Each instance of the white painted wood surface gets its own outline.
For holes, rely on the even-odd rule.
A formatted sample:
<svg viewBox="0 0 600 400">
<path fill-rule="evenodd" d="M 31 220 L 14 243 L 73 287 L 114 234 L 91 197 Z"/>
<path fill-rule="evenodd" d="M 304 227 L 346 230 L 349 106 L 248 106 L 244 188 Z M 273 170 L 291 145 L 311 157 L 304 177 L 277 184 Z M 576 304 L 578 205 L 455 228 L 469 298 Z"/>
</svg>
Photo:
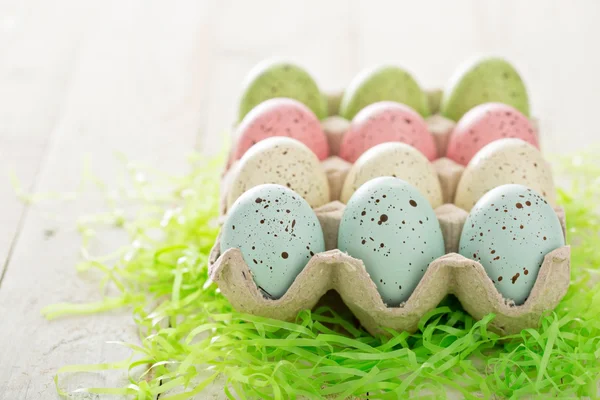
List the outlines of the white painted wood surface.
<svg viewBox="0 0 600 400">
<path fill-rule="evenodd" d="M 441 1 L 354 0 L 348 1 L 158 1 L 0 0 L 0 168 L 3 174 L 0 191 L 0 399 L 56 399 L 52 378 L 57 368 L 66 364 L 120 361 L 128 352 L 104 341 L 111 340 L 135 340 L 135 327 L 129 314 L 125 312 L 47 322 L 38 313 L 43 306 L 64 301 L 87 301 L 99 299 L 94 277 L 75 274 L 79 239 L 72 225 L 76 215 L 99 209 L 99 199 L 92 196 L 84 202 L 51 204 L 43 209 L 19 203 L 6 175 L 13 170 L 27 191 L 70 191 L 77 187 L 84 158 L 89 156 L 96 172 L 109 183 L 115 182 L 118 164 L 113 152 L 122 151 L 132 159 L 153 163 L 168 171 L 183 171 L 187 151 L 194 147 L 212 153 L 222 144 L 222 133 L 232 122 L 240 83 L 251 65 L 272 54 L 290 58 L 309 68 L 325 90 L 342 89 L 360 68 L 384 61 L 394 61 L 412 70 L 424 87 L 441 87 L 460 62 L 478 52 L 503 55 L 517 64 L 529 87 L 534 115 L 540 117 L 544 150 L 564 153 L 600 140 L 594 121 L 600 90 L 600 3 L 594 0 L 552 1 L 483 1 L 477 0 Z M 115 385 L 124 380 L 122 375 L 88 374 L 71 377 L 63 383 L 69 388 Z M 94 245 L 98 252 L 109 250 L 123 239 L 115 234 Z M 47 219 L 46 212 L 56 213 L 61 219 Z"/>
</svg>

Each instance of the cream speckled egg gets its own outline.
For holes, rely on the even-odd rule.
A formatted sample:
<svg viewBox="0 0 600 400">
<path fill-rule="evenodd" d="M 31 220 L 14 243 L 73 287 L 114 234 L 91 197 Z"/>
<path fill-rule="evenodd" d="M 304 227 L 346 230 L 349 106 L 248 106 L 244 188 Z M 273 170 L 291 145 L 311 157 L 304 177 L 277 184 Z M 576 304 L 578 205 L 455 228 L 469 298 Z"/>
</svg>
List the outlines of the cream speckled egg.
<svg viewBox="0 0 600 400">
<path fill-rule="evenodd" d="M 469 211 L 485 193 L 498 186 L 506 184 L 521 184 L 531 188 L 542 195 L 551 205 L 555 206 L 555 189 L 550 166 L 544 159 L 540 151 L 530 144 L 520 139 L 512 138 L 505 138 L 490 143 L 481 149 L 468 164 L 460 180 L 456 191 L 455 204 L 459 207 Z"/>
<path fill-rule="evenodd" d="M 326 175 L 317 157 L 308 147 L 298 140 L 286 137 L 273 137 L 261 141 L 249 149 L 241 159 L 237 168 L 238 172 L 233 180 L 229 190 L 227 203 L 229 208 L 236 201 L 241 194 L 258 185 L 267 183 L 284 185 L 293 190 L 305 199 L 311 207 L 316 208 L 330 201 L 329 185 Z"/>
<path fill-rule="evenodd" d="M 442 193 L 439 180 L 434 167 L 422 153 L 408 144 L 397 142 L 386 142 L 378 145 L 368 150 L 354 163 L 345 180 L 341 195 L 341 201 L 347 203 L 350 198 L 359 187 L 371 179 L 384 176 L 390 176 L 399 178 L 416 187 L 419 191 L 429 202 L 434 209 L 442 204 Z"/>
</svg>

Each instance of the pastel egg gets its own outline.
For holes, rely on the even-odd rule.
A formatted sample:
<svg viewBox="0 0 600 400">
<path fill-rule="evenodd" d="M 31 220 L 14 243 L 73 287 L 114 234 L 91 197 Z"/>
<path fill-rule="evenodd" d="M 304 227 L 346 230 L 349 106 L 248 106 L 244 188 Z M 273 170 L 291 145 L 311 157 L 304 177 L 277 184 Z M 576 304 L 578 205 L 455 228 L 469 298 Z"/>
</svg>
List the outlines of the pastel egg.
<svg viewBox="0 0 600 400">
<path fill-rule="evenodd" d="M 376 177 L 390 176 L 399 178 L 414 186 L 428 201 L 434 209 L 442 204 L 442 191 L 437 174 L 433 166 L 423 154 L 408 144 L 397 142 L 390 142 L 377 145 L 368 150 L 354 163 L 345 180 L 341 194 L 341 201 L 346 203 L 360 186 Z"/>
<path fill-rule="evenodd" d="M 421 116 L 408 106 L 393 102 L 385 101 L 372 104 L 361 110 L 354 118 L 348 131 L 344 136 L 340 148 L 340 157 L 353 163 L 367 150 L 379 144 L 387 142 L 401 142 L 409 144 L 425 155 L 430 160 L 437 158 L 437 152 L 433 136 L 428 130 L 426 123 Z"/>
<path fill-rule="evenodd" d="M 327 102 L 311 75 L 302 68 L 291 63 L 279 60 L 271 59 L 257 64 L 249 73 L 243 85 L 243 92 L 240 100 L 238 121 L 240 121 L 257 105 L 271 98 L 292 98 L 306 105 L 320 119 L 327 117 Z"/>
<path fill-rule="evenodd" d="M 560 222 L 554 210 L 542 196 L 532 189 L 522 185 L 508 184 L 492 189 L 479 200 L 467 218 L 460 239 L 460 254 L 480 263 L 503 297 L 513 300 L 518 305 L 526 301 L 536 280 L 545 255 L 565 244 Z"/>
<path fill-rule="evenodd" d="M 304 198 L 312 208 L 316 208 L 330 201 L 328 180 L 324 170 L 315 154 L 306 146 L 297 140 L 285 137 L 273 137 L 264 140 L 251 147 L 240 160 L 237 170 L 238 172 L 231 184 L 228 195 L 228 206 L 230 207 L 240 195 L 255 186 L 266 183 L 280 184 L 293 190 Z"/>
<path fill-rule="evenodd" d="M 519 74 L 512 65 L 505 60 L 495 57 L 486 57 L 473 59 L 462 65 L 451 78 L 442 98 L 441 111 L 442 115 L 452 120 L 457 121 L 472 108 L 483 103 L 498 102 L 510 105 L 528 117 L 529 113 L 529 100 L 525 86 Z"/>
<path fill-rule="evenodd" d="M 439 223 L 433 210 L 426 199 L 417 189 L 401 179 L 390 177 L 380 177 L 371 180 L 360 187 L 350 199 L 344 211 L 340 224 L 338 236 L 338 248 L 351 256 L 364 262 L 367 271 L 377 287 L 384 303 L 390 306 L 396 306 L 407 300 L 414 290 L 431 262 L 445 254 L 444 243 Z"/>
<path fill-rule="evenodd" d="M 464 115 L 456 125 L 449 139 L 446 157 L 462 165 L 467 165 L 473 156 L 483 147 L 489 143 L 502 138 L 519 138 L 539 148 L 534 128 L 528 118 L 512 107 L 501 103 L 487 103 L 475 107 Z"/>
<path fill-rule="evenodd" d="M 375 68 L 364 70 L 351 81 L 343 95 L 340 106 L 340 115 L 349 120 L 355 117 L 362 109 L 371 104 L 382 101 L 392 101 L 405 104 L 411 107 L 425 117 L 430 115 L 428 100 L 426 95 L 410 73 L 396 66 L 380 66 Z"/>
<path fill-rule="evenodd" d="M 485 193 L 494 188 L 506 184 L 521 184 L 533 189 L 542 195 L 551 205 L 555 206 L 555 187 L 550 166 L 544 159 L 540 151 L 529 143 L 519 139 L 508 138 L 495 141 L 487 145 L 478 152 L 465 169 L 458 184 L 454 201 L 457 206 L 469 211 Z"/>
<path fill-rule="evenodd" d="M 231 248 L 239 248 L 245 262 L 251 270 L 255 283 L 268 297 L 279 298 L 285 293 L 313 255 L 325 251 L 324 239 L 320 223 L 312 209 L 304 199 L 292 190 L 280 185 L 264 184 L 251 189 L 240 196 L 231 208 L 222 229 L 220 246 L 221 254 Z"/>
<path fill-rule="evenodd" d="M 329 148 L 326 136 L 322 129 L 319 121 L 312 111 L 297 100 L 282 98 L 267 100 L 250 111 L 237 128 L 235 136 L 237 143 L 235 151 L 235 159 L 239 159 L 250 147 L 264 139 L 277 136 L 291 137 L 303 143 L 316 154 L 320 160 L 324 160 L 329 155 Z"/>
</svg>

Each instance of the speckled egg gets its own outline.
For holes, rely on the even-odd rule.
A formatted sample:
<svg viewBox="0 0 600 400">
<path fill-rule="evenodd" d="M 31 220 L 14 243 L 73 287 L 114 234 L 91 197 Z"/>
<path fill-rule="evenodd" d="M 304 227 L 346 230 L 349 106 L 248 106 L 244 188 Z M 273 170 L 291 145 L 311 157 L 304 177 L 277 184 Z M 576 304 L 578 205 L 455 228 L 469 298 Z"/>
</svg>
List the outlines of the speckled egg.
<svg viewBox="0 0 600 400">
<path fill-rule="evenodd" d="M 266 183 L 280 184 L 293 190 L 304 198 L 311 207 L 315 208 L 325 204 L 330 201 L 328 180 L 323 168 L 315 154 L 302 143 L 295 139 L 284 137 L 273 137 L 264 140 L 251 147 L 240 160 L 237 173 L 230 186 L 228 196 L 228 208 L 232 205 L 242 193 L 255 186 Z"/>
<path fill-rule="evenodd" d="M 447 157 L 462 165 L 467 165 L 476 153 L 487 144 L 499 139 L 508 138 L 519 138 L 539 148 L 538 140 L 533 127 L 529 119 L 512 107 L 501 103 L 486 103 L 472 109 L 463 116 L 455 127 L 449 139 L 446 157 Z"/>
<path fill-rule="evenodd" d="M 364 70 L 353 79 L 345 91 L 340 104 L 340 115 L 349 120 L 353 118 L 364 108 L 371 104 L 382 101 L 392 101 L 405 104 L 411 107 L 424 117 L 429 116 L 430 112 L 427 97 L 410 73 L 396 66 L 381 66 Z"/>
<path fill-rule="evenodd" d="M 523 304 L 528 297 L 537 277 L 545 255 L 565 244 L 560 222 L 554 210 L 541 195 L 532 189 L 522 185 L 508 184 L 492 189 L 481 198 L 468 216 L 461 235 L 459 253 L 466 257 L 478 261 L 482 265 L 500 293 L 507 299 L 511 299 L 517 304 Z"/>
<path fill-rule="evenodd" d="M 441 110 L 442 115 L 452 120 L 457 121 L 472 108 L 480 104 L 490 102 L 498 102 L 507 104 L 512 106 L 526 116 L 529 116 L 529 100 L 525 86 L 519 74 L 512 65 L 505 60 L 495 57 L 484 57 L 469 60 L 458 69 L 450 80 L 446 88 L 442 99 Z"/>
<path fill-rule="evenodd" d="M 240 159 L 250 147 L 264 139 L 276 136 L 291 137 L 303 143 L 316 154 L 320 160 L 324 160 L 329 154 L 329 147 L 327 139 L 316 116 L 304 105 L 296 100 L 284 98 L 274 98 L 262 103 L 249 112 L 237 128 L 235 136 L 236 140 L 235 159 Z"/>
<path fill-rule="evenodd" d="M 240 250 L 246 263 L 252 272 L 255 283 L 267 296 L 275 299 L 283 296 L 296 277 L 303 269 L 313 255 L 325 251 L 324 239 L 320 223 L 312 209 L 304 199 L 292 190 L 280 185 L 264 184 L 251 189 L 240 196 L 231 208 L 221 231 L 220 249 L 222 253 L 231 248 L 236 248 Z"/>
<path fill-rule="evenodd" d="M 397 142 L 389 142 L 380 144 L 368 150 L 354 163 L 345 180 L 341 194 L 341 201 L 346 203 L 360 186 L 373 178 L 385 176 L 390 176 L 399 178 L 414 186 L 429 202 L 433 208 L 440 206 L 443 200 L 441 186 L 436 172 L 433 166 L 423 154 L 408 144 Z"/>
<path fill-rule="evenodd" d="M 529 143 L 519 139 L 509 138 L 498 140 L 488 144 L 478 152 L 465 169 L 458 184 L 455 197 L 455 204 L 459 207 L 469 211 L 483 195 L 493 188 L 506 184 L 523 184 L 541 194 L 551 205 L 555 206 L 555 188 L 550 166 L 544 159 L 540 151 Z"/>
<path fill-rule="evenodd" d="M 408 299 L 419 282 L 431 262 L 444 254 L 444 242 L 439 223 L 431 206 L 415 187 L 400 179 L 392 177 L 380 177 L 369 181 L 360 187 L 350 199 L 344 211 L 340 224 L 338 238 L 338 248 L 351 256 L 364 262 L 367 271 L 377 287 L 383 301 L 389 306 L 396 306 Z"/>
<path fill-rule="evenodd" d="M 340 157 L 353 163 L 366 151 L 376 145 L 387 142 L 400 142 L 407 143 L 421 152 L 430 160 L 437 158 L 437 151 L 434 139 L 422 117 L 408 106 L 393 102 L 385 101 L 372 104 L 361 110 L 354 118 L 348 131 L 344 136 L 340 148 Z"/>
<path fill-rule="evenodd" d="M 268 99 L 285 97 L 294 99 L 306 105 L 320 119 L 327 117 L 327 103 L 325 98 L 321 93 L 316 83 L 309 73 L 302 68 L 289 62 L 275 59 L 269 59 L 258 64 L 250 71 L 245 80 L 239 106 L 239 122 L 245 117 L 247 113 L 259 104 Z"/>
</svg>

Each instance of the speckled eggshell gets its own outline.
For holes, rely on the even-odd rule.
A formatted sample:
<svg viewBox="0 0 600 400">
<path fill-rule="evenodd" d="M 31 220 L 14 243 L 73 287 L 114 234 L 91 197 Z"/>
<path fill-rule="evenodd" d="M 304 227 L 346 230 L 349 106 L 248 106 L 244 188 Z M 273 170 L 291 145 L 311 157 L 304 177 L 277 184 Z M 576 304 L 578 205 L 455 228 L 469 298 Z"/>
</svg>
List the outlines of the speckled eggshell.
<svg viewBox="0 0 600 400">
<path fill-rule="evenodd" d="M 490 102 L 498 102 L 510 105 L 529 117 L 529 100 L 525 86 L 519 74 L 512 65 L 505 60 L 495 57 L 480 57 L 468 61 L 457 70 L 450 80 L 444 92 L 441 105 L 441 111 L 442 115 L 452 120 L 457 121 L 472 108 L 480 104 Z"/>
<path fill-rule="evenodd" d="M 324 239 L 320 224 L 315 214 L 306 201 L 295 192 L 281 185 L 265 184 L 251 189 L 238 198 L 232 207 L 222 228 L 220 246 L 221 254 L 232 247 L 240 250 L 246 263 L 252 272 L 255 283 L 267 297 L 276 298 L 283 296 L 296 277 L 303 269 L 313 255 L 325 251 Z"/>
<path fill-rule="evenodd" d="M 306 105 L 320 120 L 327 116 L 327 100 L 321 93 L 316 83 L 309 73 L 302 68 L 289 62 L 275 59 L 270 59 L 257 64 L 248 74 L 245 80 L 239 106 L 238 121 L 242 120 L 254 107 L 266 100 L 273 98 L 292 98 Z"/>
<path fill-rule="evenodd" d="M 348 86 L 343 95 L 340 106 L 340 115 L 349 120 L 355 117 L 362 109 L 371 104 L 382 101 L 392 101 L 402 103 L 411 107 L 424 117 L 430 116 L 430 113 L 427 96 L 409 72 L 395 66 L 380 66 L 373 68 L 364 70 L 354 78 Z"/>
<path fill-rule="evenodd" d="M 390 176 L 399 178 L 414 186 L 420 193 L 424 195 L 433 208 L 440 206 L 443 200 L 441 186 L 436 172 L 433 166 L 423 154 L 408 144 L 397 142 L 390 142 L 380 144 L 368 150 L 354 163 L 345 180 L 341 195 L 341 201 L 346 203 L 360 186 L 373 178 L 385 176 Z"/>
<path fill-rule="evenodd" d="M 355 192 L 345 208 L 340 224 L 338 238 L 338 248 L 353 257 L 363 261 L 367 271 L 376 285 L 384 303 L 390 306 L 397 306 L 408 299 L 419 282 L 431 262 L 444 254 L 444 242 L 438 220 L 427 200 L 420 194 L 418 190 L 403 180 L 392 177 L 378 177 L 364 184 Z"/>
<path fill-rule="evenodd" d="M 428 130 L 426 123 L 421 116 L 408 106 L 390 101 L 384 101 L 369 105 L 358 113 L 352 121 L 350 128 L 343 138 L 340 148 L 340 157 L 353 163 L 366 151 L 376 145 L 387 142 L 400 142 L 407 143 L 421 152 L 430 160 L 436 159 L 437 153 L 434 138 Z"/>
<path fill-rule="evenodd" d="M 255 186 L 267 183 L 280 184 L 293 190 L 304 198 L 311 207 L 315 208 L 330 202 L 329 186 L 326 174 L 317 157 L 309 148 L 297 140 L 285 137 L 273 137 L 264 140 L 251 147 L 240 160 L 238 167 L 238 172 L 231 184 L 228 194 L 228 206 L 229 208 L 242 193 Z"/>
<path fill-rule="evenodd" d="M 327 138 L 317 117 L 304 105 L 296 100 L 284 98 L 278 98 L 265 101 L 248 113 L 236 130 L 235 139 L 236 137 L 235 159 L 240 159 L 250 147 L 264 139 L 275 136 L 291 137 L 303 143 L 316 154 L 319 160 L 323 160 L 329 156 L 329 148 Z"/>
<path fill-rule="evenodd" d="M 509 138 L 498 140 L 488 144 L 478 152 L 465 169 L 458 184 L 455 197 L 455 205 L 469 211 L 485 193 L 494 188 L 506 184 L 521 184 L 531 188 L 542 195 L 553 207 L 556 203 L 554 182 L 550 166 L 544 159 L 540 151 L 529 143 L 519 139 Z"/>
<path fill-rule="evenodd" d="M 455 127 L 449 139 L 446 157 L 462 165 L 467 165 L 476 153 L 487 144 L 499 139 L 508 138 L 516 138 L 521 139 L 539 148 L 538 140 L 533 127 L 528 118 L 512 107 L 501 103 L 487 103 L 475 107 L 462 117 Z"/>
<path fill-rule="evenodd" d="M 490 191 L 480 199 L 467 218 L 461 236 L 459 253 L 466 257 L 478 261 L 482 265 L 500 293 L 507 299 L 512 300 L 517 304 L 522 304 L 526 301 L 535 282 L 546 254 L 564 245 L 564 238 L 559 220 L 553 209 L 542 196 L 530 188 L 522 185 L 511 184 L 498 187 Z"/>
</svg>

